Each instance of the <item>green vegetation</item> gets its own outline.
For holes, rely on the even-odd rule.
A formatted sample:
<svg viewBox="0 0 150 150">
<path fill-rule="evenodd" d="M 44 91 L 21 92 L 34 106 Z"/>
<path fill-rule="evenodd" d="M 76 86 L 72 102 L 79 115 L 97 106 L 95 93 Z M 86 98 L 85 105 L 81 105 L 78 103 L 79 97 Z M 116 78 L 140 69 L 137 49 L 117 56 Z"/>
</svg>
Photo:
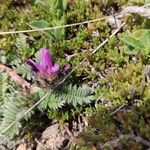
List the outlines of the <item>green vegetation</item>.
<svg viewBox="0 0 150 150">
<path fill-rule="evenodd" d="M 137 149 L 142 150 L 150 148 L 150 136 L 150 19 L 135 13 L 122 16 L 120 21 L 125 22 L 125 26 L 112 38 L 109 37 L 117 27 L 110 24 L 107 18 L 101 21 L 64 28 L 34 32 L 5 35 L 0 35 L 0 63 L 8 67 L 14 71 L 24 80 L 33 85 L 29 88 L 21 86 L 11 78 L 7 71 L 0 72 L 0 144 L 2 143 L 11 149 L 21 141 L 19 137 L 23 138 L 28 137 L 29 131 L 31 136 L 27 140 L 34 140 L 35 132 L 34 128 L 37 127 L 37 130 L 47 123 L 47 121 L 57 120 L 60 124 L 73 122 L 77 116 L 83 115 L 88 121 L 88 125 L 85 130 L 72 140 L 70 149 L 74 150 L 83 149 L 87 150 L 94 149 Z M 0 33 L 6 31 L 13 31 L 43 28 L 46 28 L 81 22 L 88 20 L 106 17 L 122 11 L 122 6 L 126 7 L 131 5 L 142 6 L 150 2 L 149 0 L 80 0 L 15 0 L 0 0 L 1 4 L 0 11 Z M 35 61 L 40 61 L 39 50 L 42 46 L 51 50 L 53 59 L 57 61 L 62 67 L 67 63 L 71 63 L 73 70 L 84 58 L 86 63 L 83 63 L 73 72 L 67 76 L 69 72 L 61 76 L 58 76 L 51 81 L 41 78 L 34 73 L 26 63 L 29 58 Z M 4 130 L 42 98 L 48 91 L 49 95 L 32 110 L 21 118 L 23 119 L 16 122 L 6 131 Z M 107 43 L 94 54 L 90 52 L 107 39 L 109 38 Z M 31 87 L 36 85 L 39 89 L 35 92 L 31 91 Z M 58 84 L 66 78 L 65 83 Z M 39 121 L 36 114 L 40 114 Z M 140 137 L 140 141 L 135 139 Z"/>
</svg>

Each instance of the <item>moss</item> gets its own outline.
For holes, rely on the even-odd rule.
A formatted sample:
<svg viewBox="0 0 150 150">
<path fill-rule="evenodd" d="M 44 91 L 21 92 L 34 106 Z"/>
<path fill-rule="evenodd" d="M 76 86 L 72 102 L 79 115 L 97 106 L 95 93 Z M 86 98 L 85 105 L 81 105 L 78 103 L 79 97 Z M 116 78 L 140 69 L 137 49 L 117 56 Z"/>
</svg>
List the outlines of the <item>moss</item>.
<svg viewBox="0 0 150 150">
<path fill-rule="evenodd" d="M 149 117 L 146 116 L 149 114 L 149 107 L 147 107 L 147 105 L 143 104 L 138 107 L 139 106 L 133 106 L 129 107 L 125 110 L 121 109 L 112 115 L 110 115 L 113 110 L 113 109 L 116 110 L 116 108 L 110 108 L 106 109 L 101 107 L 97 112 L 93 112 L 93 116 L 92 114 L 90 118 L 89 116 L 89 125 L 90 125 L 86 132 L 82 133 L 80 137 L 84 142 L 84 144 L 89 142 L 98 146 L 99 145 L 103 146 L 105 144 L 109 141 L 113 141 L 119 137 L 119 134 L 124 135 L 129 135 L 132 133 L 141 137 L 148 140 L 148 142 L 150 138 L 149 136 L 150 130 L 149 123 Z M 140 149 L 144 149 L 145 145 L 136 141 L 129 139 L 123 138 L 118 141 L 118 145 L 117 142 L 115 148 L 126 149 L 133 149 L 135 148 Z"/>
<path fill-rule="evenodd" d="M 72 64 L 74 69 L 85 57 L 87 62 L 80 66 L 70 77 L 68 81 L 77 84 L 87 83 L 90 84 L 96 83 L 98 85 L 95 92 L 97 97 L 101 96 L 106 102 L 106 104 L 97 104 L 97 107 L 91 106 L 83 106 L 83 108 L 72 109 L 68 106 L 70 110 L 54 111 L 46 112 L 50 119 L 56 119 L 63 121 L 68 121 L 74 119 L 72 118 L 80 113 L 85 112 L 85 108 L 91 110 L 86 112 L 89 116 L 89 126 L 86 132 L 82 133 L 76 142 L 80 145 L 80 144 L 87 148 L 87 146 L 102 144 L 102 145 L 111 140 L 118 137 L 120 133 L 127 135 L 133 132 L 139 135 L 146 140 L 150 140 L 150 130 L 149 126 L 150 122 L 149 115 L 149 101 L 150 95 L 149 84 L 146 79 L 145 70 L 146 65 L 149 65 L 149 55 L 147 54 L 138 53 L 135 55 L 127 54 L 126 51 L 129 46 L 118 39 L 126 34 L 119 34 L 108 41 L 108 44 L 104 45 L 97 53 L 91 56 L 90 51 L 94 49 L 110 36 L 112 30 L 106 19 L 98 22 L 90 23 L 73 27 L 65 28 L 65 35 L 62 41 L 53 41 L 47 37 L 44 33 L 40 32 L 30 33 L 26 33 L 28 48 L 22 51 L 16 47 L 16 39 L 18 38 L 18 34 L 14 35 L 6 35 L 0 37 L 0 49 L 6 51 L 1 53 L 6 60 L 0 62 L 4 63 L 13 68 L 22 64 L 25 59 L 29 59 L 31 57 L 35 57 L 36 52 L 42 47 L 50 48 L 54 56 L 62 66 L 66 64 L 66 55 L 71 55 L 76 53 L 77 55 L 69 60 Z M 116 13 L 120 12 L 122 6 L 133 5 L 142 5 L 146 2 L 140 0 L 93 0 L 89 1 L 85 0 L 68 0 L 68 4 L 66 9 L 63 14 L 65 24 L 69 24 L 97 18 L 102 18 L 110 15 L 112 10 Z M 30 29 L 30 23 L 34 20 L 43 20 L 52 25 L 52 21 L 55 21 L 53 15 L 45 11 L 33 1 L 22 5 L 14 5 L 11 0 L 7 1 L 1 1 L 0 16 L 0 31 L 23 30 Z M 124 28 L 119 32 L 129 32 L 133 33 L 139 29 L 149 29 L 150 20 L 136 14 L 132 14 L 123 18 L 126 24 Z M 119 149 L 144 149 L 145 147 L 141 144 L 137 142 L 125 139 L 122 139 L 118 144 Z M 125 103 L 129 107 L 124 111 L 118 112 L 113 115 L 109 114 Z M 30 80 L 31 84 L 34 81 Z"/>
</svg>

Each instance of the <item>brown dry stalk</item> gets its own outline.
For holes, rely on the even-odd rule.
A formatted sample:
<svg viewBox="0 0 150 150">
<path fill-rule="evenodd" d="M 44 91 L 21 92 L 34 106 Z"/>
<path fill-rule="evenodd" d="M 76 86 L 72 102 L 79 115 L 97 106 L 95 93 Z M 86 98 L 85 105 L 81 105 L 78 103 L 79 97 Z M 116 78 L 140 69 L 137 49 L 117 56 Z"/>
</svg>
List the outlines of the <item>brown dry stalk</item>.
<svg viewBox="0 0 150 150">
<path fill-rule="evenodd" d="M 38 90 L 38 87 L 35 85 L 33 85 L 28 82 L 22 78 L 13 70 L 6 66 L 2 64 L 0 64 L 0 72 L 5 72 L 13 81 L 19 85 L 24 89 L 28 88 L 29 89 L 32 91 L 30 92 L 34 92 Z"/>
<path fill-rule="evenodd" d="M 2 64 L 0 64 L 0 72 L 4 72 L 10 76 L 12 80 L 16 82 L 16 83 L 20 85 L 24 88 L 30 88 L 31 84 L 30 86 L 30 83 L 29 83 L 23 79 L 14 71 L 8 67 Z"/>
</svg>

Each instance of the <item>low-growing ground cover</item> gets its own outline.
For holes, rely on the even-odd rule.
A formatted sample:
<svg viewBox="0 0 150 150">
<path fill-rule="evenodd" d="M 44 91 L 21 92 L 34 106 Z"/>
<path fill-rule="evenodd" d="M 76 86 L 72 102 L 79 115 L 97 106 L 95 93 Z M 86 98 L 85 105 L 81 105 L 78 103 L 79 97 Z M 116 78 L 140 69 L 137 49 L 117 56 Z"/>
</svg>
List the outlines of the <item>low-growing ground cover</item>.
<svg viewBox="0 0 150 150">
<path fill-rule="evenodd" d="M 99 0 L 38 0 L 4 0 L 1 2 L 0 15 L 0 107 L 0 143 L 3 149 L 18 149 L 23 145 L 23 149 L 63 149 L 80 150 L 120 149 L 146 149 L 150 148 L 150 48 L 150 9 L 148 0 L 113 0 L 109 1 Z"/>
</svg>

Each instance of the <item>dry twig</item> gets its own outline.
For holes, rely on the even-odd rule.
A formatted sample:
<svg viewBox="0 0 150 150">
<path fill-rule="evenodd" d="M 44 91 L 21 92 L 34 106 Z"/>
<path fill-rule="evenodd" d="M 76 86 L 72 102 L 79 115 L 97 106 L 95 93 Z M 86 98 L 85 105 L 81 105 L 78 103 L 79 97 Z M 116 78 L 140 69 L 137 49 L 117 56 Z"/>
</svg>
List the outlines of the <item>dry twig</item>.
<svg viewBox="0 0 150 150">
<path fill-rule="evenodd" d="M 141 143 L 143 145 L 148 147 L 149 149 L 150 147 L 150 142 L 146 140 L 139 136 L 129 135 L 122 135 L 117 138 L 107 142 L 103 145 L 98 147 L 102 148 L 100 149 L 105 149 L 107 147 L 111 147 L 109 148 L 116 147 L 117 147 L 120 141 L 124 139 L 125 140 L 132 140 L 136 142 Z"/>
<path fill-rule="evenodd" d="M 12 80 L 13 80 L 18 84 L 22 86 L 23 88 L 27 88 L 25 87 L 29 88 L 30 87 L 30 83 L 29 83 L 23 79 L 14 71 L 8 67 L 2 64 L 0 64 L 0 72 L 4 72 L 10 76 Z"/>
<path fill-rule="evenodd" d="M 0 72 L 4 72 L 15 82 L 19 85 L 22 86 L 23 89 L 27 89 L 26 88 L 30 89 L 30 91 L 35 92 L 39 89 L 38 88 L 36 85 L 32 85 L 22 78 L 13 70 L 6 66 L 2 64 L 0 64 Z"/>
</svg>

